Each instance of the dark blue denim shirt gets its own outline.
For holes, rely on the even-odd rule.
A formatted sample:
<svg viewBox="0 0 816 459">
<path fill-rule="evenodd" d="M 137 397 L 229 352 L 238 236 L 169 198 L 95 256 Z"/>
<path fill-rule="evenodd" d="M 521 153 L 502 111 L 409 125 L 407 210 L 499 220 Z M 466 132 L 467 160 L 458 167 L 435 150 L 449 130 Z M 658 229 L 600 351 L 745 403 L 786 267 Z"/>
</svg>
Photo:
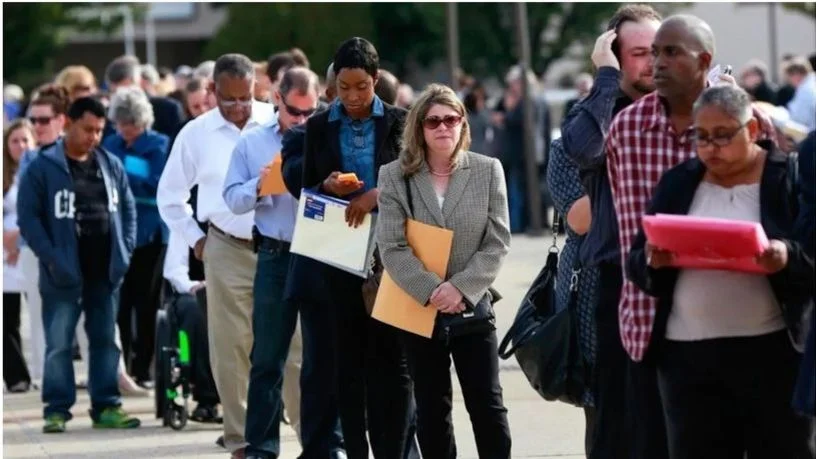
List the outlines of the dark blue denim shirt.
<svg viewBox="0 0 816 459">
<path fill-rule="evenodd" d="M 590 228 L 580 248 L 579 259 L 583 266 L 596 266 L 602 263 L 613 263 L 620 266 L 620 253 L 619 232 L 612 195 L 607 173 L 605 147 L 605 139 L 614 116 L 633 101 L 620 90 L 620 72 L 612 67 L 601 67 L 598 72 L 592 90 L 588 96 L 574 105 L 563 121 L 561 127 L 563 148 L 567 157 L 578 165 L 585 190 L 590 199 L 592 220 Z"/>
<path fill-rule="evenodd" d="M 358 179 L 364 182 L 364 186 L 358 193 L 366 192 L 376 187 L 375 166 L 375 127 L 374 118 L 384 117 L 384 107 L 381 100 L 375 95 L 372 105 L 371 114 L 368 118 L 361 120 L 354 120 L 347 115 L 343 109 L 339 98 L 332 104 L 329 116 L 329 122 L 340 120 L 340 147 L 343 172 L 349 173 L 354 172 Z"/>
</svg>

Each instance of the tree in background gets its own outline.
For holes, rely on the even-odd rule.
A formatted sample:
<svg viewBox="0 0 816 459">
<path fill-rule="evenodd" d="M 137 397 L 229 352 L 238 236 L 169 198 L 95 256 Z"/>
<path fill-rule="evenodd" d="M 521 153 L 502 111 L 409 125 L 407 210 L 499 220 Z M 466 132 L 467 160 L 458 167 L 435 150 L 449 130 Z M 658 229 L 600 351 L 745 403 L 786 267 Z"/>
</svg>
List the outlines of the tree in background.
<svg viewBox="0 0 816 459">
<path fill-rule="evenodd" d="M 209 59 L 226 52 L 238 50 L 259 61 L 275 52 L 297 46 L 305 51 L 315 66 L 328 65 L 334 51 L 343 40 L 355 35 L 369 38 L 378 49 L 384 64 L 401 76 L 415 66 L 423 66 L 446 58 L 445 32 L 446 28 L 445 5 L 440 3 L 414 3 L 250 4 L 235 3 L 223 5 L 229 10 L 229 18 L 210 43 L 205 53 Z M 461 65 L 470 73 L 482 77 L 503 75 L 509 67 L 517 62 L 513 5 L 508 3 L 459 3 L 459 12 Z M 575 42 L 591 44 L 601 30 L 605 21 L 618 7 L 619 3 L 529 3 L 528 8 L 533 64 L 537 73 L 542 74 L 551 62 L 564 56 Z"/>
<path fill-rule="evenodd" d="M 62 38 L 67 30 L 111 32 L 120 26 L 121 20 L 115 19 L 104 22 L 101 17 L 81 17 L 77 14 L 94 3 L 3 3 L 3 78 L 5 82 L 18 84 L 27 90 L 49 78 L 53 75 L 52 60 L 60 51 L 63 43 Z"/>
</svg>

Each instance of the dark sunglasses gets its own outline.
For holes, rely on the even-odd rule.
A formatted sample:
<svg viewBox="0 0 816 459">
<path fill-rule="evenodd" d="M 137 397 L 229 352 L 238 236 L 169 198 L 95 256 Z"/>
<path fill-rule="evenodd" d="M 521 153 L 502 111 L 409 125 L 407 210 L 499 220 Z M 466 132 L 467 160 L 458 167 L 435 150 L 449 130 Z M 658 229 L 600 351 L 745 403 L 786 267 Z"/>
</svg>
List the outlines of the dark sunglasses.
<svg viewBox="0 0 816 459">
<path fill-rule="evenodd" d="M 440 124 L 444 123 L 446 127 L 453 128 L 460 124 L 463 118 L 462 116 L 458 115 L 448 115 L 442 118 L 435 116 L 428 117 L 423 120 L 423 126 L 428 129 L 432 130 L 437 128 Z"/>
<path fill-rule="evenodd" d="M 309 117 L 317 110 L 314 108 L 305 110 L 301 110 L 295 107 L 291 106 L 284 101 L 283 104 L 286 110 L 290 116 L 297 117 L 301 116 L 305 117 Z"/>
<path fill-rule="evenodd" d="M 33 124 L 47 125 L 55 117 L 28 117 L 29 121 Z"/>
</svg>

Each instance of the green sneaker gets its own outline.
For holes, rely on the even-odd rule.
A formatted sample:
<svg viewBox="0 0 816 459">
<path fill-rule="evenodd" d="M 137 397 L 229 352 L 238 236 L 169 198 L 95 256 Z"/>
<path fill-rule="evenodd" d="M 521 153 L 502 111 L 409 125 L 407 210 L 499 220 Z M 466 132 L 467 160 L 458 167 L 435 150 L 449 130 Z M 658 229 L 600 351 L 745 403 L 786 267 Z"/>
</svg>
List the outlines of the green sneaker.
<svg viewBox="0 0 816 459">
<path fill-rule="evenodd" d="M 97 419 L 94 419 L 93 424 L 93 428 L 108 429 L 123 429 L 136 428 L 140 426 L 140 420 L 137 418 L 129 416 L 121 407 L 112 407 L 104 409 Z"/>
<path fill-rule="evenodd" d="M 45 424 L 43 428 L 43 433 L 61 433 L 65 432 L 66 428 L 66 418 L 61 414 L 50 414 L 45 420 Z"/>
</svg>

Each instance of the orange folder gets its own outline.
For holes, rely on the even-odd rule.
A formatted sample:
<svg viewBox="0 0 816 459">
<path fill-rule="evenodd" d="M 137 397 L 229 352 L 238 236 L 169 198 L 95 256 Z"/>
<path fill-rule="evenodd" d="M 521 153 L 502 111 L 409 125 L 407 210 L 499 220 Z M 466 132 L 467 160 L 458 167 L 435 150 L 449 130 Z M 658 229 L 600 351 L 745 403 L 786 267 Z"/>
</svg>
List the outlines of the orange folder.
<svg viewBox="0 0 816 459">
<path fill-rule="evenodd" d="M 372 317 L 382 322 L 412 333 L 428 338 L 432 337 L 437 312 L 435 308 L 421 304 L 398 286 L 386 271 L 382 277 L 372 313 Z M 406 225 L 406 238 L 409 246 L 427 270 L 438 275 L 441 279 L 445 279 L 452 246 L 453 234 L 451 230 L 429 225 L 413 220 L 407 220 Z"/>
<path fill-rule="evenodd" d="M 277 153 L 274 160 L 267 166 L 271 169 L 270 173 L 265 178 L 262 183 L 260 193 L 261 196 L 277 195 L 283 194 L 288 192 L 283 180 L 282 171 L 282 155 Z"/>
</svg>

